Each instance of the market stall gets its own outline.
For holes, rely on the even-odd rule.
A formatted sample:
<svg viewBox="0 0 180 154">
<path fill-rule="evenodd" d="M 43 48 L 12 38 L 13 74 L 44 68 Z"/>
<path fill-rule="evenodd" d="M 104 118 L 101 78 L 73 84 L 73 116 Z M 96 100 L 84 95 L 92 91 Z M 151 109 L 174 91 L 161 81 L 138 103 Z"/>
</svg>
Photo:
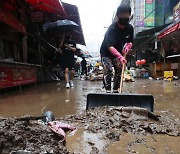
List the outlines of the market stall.
<svg viewBox="0 0 180 154">
<path fill-rule="evenodd" d="M 28 8 L 26 5 L 25 1 L 21 1 L 21 2 L 14 0 L 10 1 L 4 1 L 1 3 L 0 10 L 0 89 L 5 88 L 16 86 L 20 86 L 26 84 L 32 83 L 36 83 L 37 80 L 36 67 L 35 65 L 29 64 L 27 62 L 27 43 L 26 32 L 27 34 L 26 25 L 26 15 Z"/>
<path fill-rule="evenodd" d="M 29 64 L 27 63 L 15 62 L 11 60 L 0 60 L 0 89 L 7 88 L 11 87 L 24 85 L 27 84 L 36 83 L 37 81 L 37 71 L 38 67 L 42 67 L 39 65 Z"/>
<path fill-rule="evenodd" d="M 163 70 L 167 71 L 167 67 L 166 66 L 170 65 L 169 67 L 169 71 L 172 71 L 173 75 L 180 77 L 180 41 L 180 1 L 174 8 L 174 22 L 168 26 L 158 33 L 157 32 L 157 37 L 160 41 L 162 44 L 162 50 L 164 51 L 165 59 L 164 58 L 165 69 Z"/>
<path fill-rule="evenodd" d="M 164 71 L 168 71 L 171 72 L 172 76 L 179 76 L 180 78 L 180 60 L 179 56 L 180 52 L 180 1 L 174 8 L 174 19 L 173 23 L 167 26 L 163 29 L 160 32 L 156 33 L 157 40 L 161 43 L 161 54 L 162 54 L 164 59 L 163 62 L 162 62 L 158 64 L 152 64 L 151 68 L 151 72 L 153 72 L 153 76 L 157 77 L 165 75 L 166 72 Z"/>
</svg>

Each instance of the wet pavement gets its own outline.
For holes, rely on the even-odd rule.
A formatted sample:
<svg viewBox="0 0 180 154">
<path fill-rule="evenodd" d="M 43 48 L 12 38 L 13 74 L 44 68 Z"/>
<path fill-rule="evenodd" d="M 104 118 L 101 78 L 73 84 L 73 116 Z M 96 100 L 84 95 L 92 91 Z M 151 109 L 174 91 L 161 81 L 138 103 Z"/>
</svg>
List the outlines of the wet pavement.
<svg viewBox="0 0 180 154">
<path fill-rule="evenodd" d="M 125 83 L 124 88 L 124 92 L 146 94 L 152 94 L 155 99 L 155 114 L 165 117 L 163 124 L 157 125 L 160 131 L 160 135 L 157 131 L 150 135 L 139 133 L 140 134 L 129 132 L 134 129 L 127 127 L 128 133 L 120 132 L 113 133 L 114 138 L 111 133 L 107 132 L 105 140 L 100 126 L 99 131 L 95 132 L 91 131 L 94 130 L 90 123 L 86 121 L 83 123 L 83 119 L 79 118 L 79 122 L 83 124 L 74 123 L 75 121 L 71 119 L 71 122 L 78 127 L 78 130 L 74 136 L 67 137 L 66 148 L 72 152 L 79 153 L 114 153 L 112 154 L 121 153 L 166 153 L 178 153 L 180 149 L 179 146 L 180 138 L 171 136 L 171 133 L 175 130 L 168 127 L 168 123 L 178 129 L 180 114 L 178 111 L 180 110 L 180 94 L 179 96 L 180 88 L 180 81 L 173 81 L 171 82 L 158 80 L 136 80 L 136 82 L 130 83 Z M 53 82 L 40 85 L 23 89 L 21 93 L 19 91 L 6 93 L 2 93 L 0 96 L 0 117 L 12 117 L 17 116 L 17 117 L 26 115 L 39 116 L 44 112 L 50 110 L 54 112 L 57 118 L 64 117 L 71 114 L 77 116 L 85 110 L 86 104 L 86 97 L 89 92 L 102 92 L 102 82 L 100 81 L 96 82 L 84 81 L 77 79 L 75 81 L 75 87 L 71 89 L 66 89 L 64 81 L 58 82 Z M 152 130 L 153 123 L 149 122 L 148 131 L 149 129 L 149 125 Z M 138 124 L 138 128 L 143 125 Z M 162 134 L 169 134 L 170 136 L 164 135 Z M 92 121 L 94 125 L 96 121 Z M 136 129 L 135 132 L 139 132 Z M 166 133 L 163 133 L 164 129 Z"/>
<path fill-rule="evenodd" d="M 67 89 L 65 87 L 65 83 L 63 82 L 53 82 L 45 83 L 42 85 L 37 85 L 36 89 L 34 86 L 24 89 L 23 88 L 21 94 L 19 91 L 6 93 L 7 94 L 1 94 L 0 97 L 0 116 L 5 117 L 10 117 L 17 116 L 17 117 L 25 115 L 30 115 L 34 116 L 41 115 L 43 111 L 44 112 L 49 110 L 54 112 L 57 118 L 65 115 L 68 114 L 73 114 L 80 111 L 80 110 L 84 110 L 85 106 L 86 98 L 86 87 L 90 87 L 90 83 L 86 82 L 76 81 L 76 86 L 75 88 Z"/>
<path fill-rule="evenodd" d="M 8 117 L 28 115 L 36 116 L 42 114 L 42 112 L 50 110 L 55 113 L 56 117 L 60 117 L 65 115 L 74 114 L 78 113 L 85 110 L 86 102 L 86 97 L 89 92 L 102 92 L 102 82 L 100 81 L 96 82 L 84 81 L 77 79 L 75 81 L 75 87 L 70 89 L 66 89 L 64 81 L 58 82 L 52 82 L 46 83 L 39 85 L 35 88 L 34 86 L 28 88 L 22 89 L 21 93 L 17 90 L 16 92 L 0 93 L 0 116 L 4 117 Z M 179 96 L 180 88 L 180 81 L 166 82 L 168 81 L 144 80 L 136 80 L 136 82 L 130 83 L 125 83 L 124 88 L 124 92 L 146 94 L 152 94 L 155 99 L 155 111 L 165 111 L 167 110 L 171 112 L 179 118 L 180 116 L 179 109 L 180 111 L 180 94 Z"/>
</svg>

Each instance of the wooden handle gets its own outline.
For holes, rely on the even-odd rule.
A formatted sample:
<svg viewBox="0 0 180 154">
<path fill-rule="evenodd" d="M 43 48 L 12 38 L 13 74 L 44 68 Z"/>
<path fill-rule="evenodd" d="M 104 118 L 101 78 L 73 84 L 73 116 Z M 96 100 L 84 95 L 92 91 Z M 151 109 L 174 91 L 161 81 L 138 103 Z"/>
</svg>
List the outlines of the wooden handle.
<svg viewBox="0 0 180 154">
<path fill-rule="evenodd" d="M 119 93 L 122 93 L 123 87 L 123 80 L 124 76 L 125 64 L 123 64 L 122 67 L 121 77 L 120 84 L 120 88 Z M 124 55 L 125 60 L 126 59 L 126 55 Z"/>
<path fill-rule="evenodd" d="M 120 84 L 120 89 L 119 93 L 122 93 L 123 86 L 123 82 L 124 74 L 125 64 L 123 64 L 122 67 L 121 77 Z"/>
</svg>

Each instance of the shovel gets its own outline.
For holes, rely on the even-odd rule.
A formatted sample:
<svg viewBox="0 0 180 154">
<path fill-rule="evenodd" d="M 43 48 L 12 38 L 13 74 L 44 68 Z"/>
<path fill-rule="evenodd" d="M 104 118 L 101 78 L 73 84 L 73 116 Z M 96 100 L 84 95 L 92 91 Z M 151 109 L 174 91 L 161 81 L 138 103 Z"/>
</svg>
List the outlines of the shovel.
<svg viewBox="0 0 180 154">
<path fill-rule="evenodd" d="M 123 88 L 123 81 L 125 66 L 125 64 L 123 64 L 122 67 L 121 79 L 120 84 L 120 88 L 119 93 L 90 93 L 87 95 L 87 99 L 86 110 L 90 109 L 91 108 L 106 106 L 120 106 L 129 107 L 127 106 L 136 107 L 140 107 L 145 109 L 151 112 L 155 111 L 154 110 L 154 99 L 152 95 L 144 94 L 137 94 L 127 93 L 123 94 L 122 92 Z"/>
</svg>

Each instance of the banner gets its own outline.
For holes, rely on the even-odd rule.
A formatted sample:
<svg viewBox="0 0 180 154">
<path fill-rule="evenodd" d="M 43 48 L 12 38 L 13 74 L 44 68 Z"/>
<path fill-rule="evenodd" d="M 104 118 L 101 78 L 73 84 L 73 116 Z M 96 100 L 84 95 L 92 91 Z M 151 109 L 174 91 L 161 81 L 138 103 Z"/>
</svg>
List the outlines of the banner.
<svg viewBox="0 0 180 154">
<path fill-rule="evenodd" d="M 164 13 L 163 0 L 156 0 L 155 3 L 155 26 L 160 26 L 164 25 Z"/>
<path fill-rule="evenodd" d="M 180 2 L 174 7 L 173 11 L 173 15 L 174 21 L 178 21 L 180 18 Z"/>
<path fill-rule="evenodd" d="M 136 10 L 135 14 L 136 16 L 135 15 L 136 23 L 136 27 L 144 27 L 144 23 L 145 13 L 145 1 L 143 0 L 136 0 L 135 3 L 135 8 L 136 8 L 135 12 Z"/>
<path fill-rule="evenodd" d="M 16 86 L 23 85 L 31 83 L 33 83 L 37 82 L 36 68 L 35 70 L 35 68 L 17 67 L 6 67 L 2 66 L 4 67 L 0 67 L 0 89 L 5 88 Z"/>
<path fill-rule="evenodd" d="M 154 27 L 155 26 L 154 22 L 155 14 L 155 0 L 145 0 L 145 21 L 144 26 L 147 27 Z"/>
</svg>

